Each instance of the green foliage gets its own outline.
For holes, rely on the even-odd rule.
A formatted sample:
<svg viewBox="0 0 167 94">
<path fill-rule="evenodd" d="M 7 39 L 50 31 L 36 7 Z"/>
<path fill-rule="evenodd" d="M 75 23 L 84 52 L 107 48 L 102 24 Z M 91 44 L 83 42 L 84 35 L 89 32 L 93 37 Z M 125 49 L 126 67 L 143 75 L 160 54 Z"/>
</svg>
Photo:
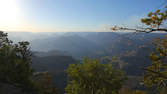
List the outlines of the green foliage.
<svg viewBox="0 0 167 94">
<path fill-rule="evenodd" d="M 32 59 L 32 53 L 30 50 L 29 46 L 29 42 L 20 42 L 16 44 L 14 44 L 10 39 L 9 41 L 7 33 L 0 31 L 0 83 L 3 83 L 12 85 L 15 87 L 22 89 L 22 92 L 26 93 L 35 94 L 57 94 L 56 89 L 52 84 L 52 87 L 49 87 L 51 84 L 50 77 L 46 76 L 38 77 L 38 79 L 34 79 L 38 76 L 33 74 L 35 74 L 35 73 L 31 66 L 32 62 L 31 57 Z M 40 82 L 39 79 L 46 79 L 41 82 L 45 82 L 45 84 Z M 43 87 L 44 85 L 45 87 L 45 88 Z M 49 80 L 50 82 L 48 82 Z"/>
<path fill-rule="evenodd" d="M 88 59 L 84 59 L 84 62 L 82 63 L 76 64 L 72 64 L 68 67 L 67 72 L 68 76 L 70 80 L 69 83 L 66 88 L 66 94 L 118 94 L 119 91 L 122 86 L 122 85 L 126 79 L 124 73 L 119 70 L 113 68 L 112 64 L 104 64 L 100 62 L 100 61 L 96 59 L 92 60 Z"/>
<path fill-rule="evenodd" d="M 13 42 L 7 38 L 7 34 L 0 32 L 0 81 L 5 83 L 9 83 L 20 87 L 28 88 L 31 82 L 31 80 L 30 80 L 33 74 L 33 70 L 30 66 L 32 62 L 31 61 L 31 54 L 32 56 L 30 49 L 28 47 L 29 43 L 27 42 L 20 42 L 17 44 L 13 44 Z"/>
<path fill-rule="evenodd" d="M 147 17 L 142 19 L 141 20 L 142 23 L 146 25 L 146 26 L 139 28 L 132 28 L 120 27 L 114 26 L 111 28 L 113 31 L 120 30 L 126 30 L 130 31 L 143 32 L 148 33 L 158 31 L 167 32 L 166 23 L 167 25 L 166 20 L 167 22 L 167 7 L 166 5 L 165 10 L 161 11 L 163 10 L 159 10 L 159 9 L 154 12 L 152 12 L 148 13 Z"/>
<path fill-rule="evenodd" d="M 167 88 L 167 62 L 166 64 L 167 58 L 167 38 L 165 39 L 156 39 L 155 42 L 156 47 L 156 51 L 151 53 L 150 56 L 151 61 L 152 59 L 152 65 L 147 67 L 146 69 L 145 67 L 146 73 L 144 73 L 143 78 L 144 82 L 147 87 L 152 88 L 158 92 L 158 91 L 162 91 L 162 89 Z"/>
<path fill-rule="evenodd" d="M 161 24 L 162 26 L 163 22 L 165 22 L 167 19 L 167 10 L 163 11 L 160 11 L 159 9 L 154 12 L 152 12 L 148 13 L 148 17 L 146 18 L 141 19 L 141 22 L 147 25 L 152 27 L 153 28 L 159 28 Z"/>
<path fill-rule="evenodd" d="M 143 74 L 144 85 L 149 89 L 150 89 L 152 93 L 161 94 L 166 94 L 163 92 L 166 92 L 167 88 L 167 57 L 167 36 L 166 39 L 158 39 L 158 38 L 154 40 L 154 43 L 156 47 L 156 51 L 150 53 L 150 58 L 152 61 L 152 65 L 145 68 L 143 68 L 147 71 Z M 141 19 L 142 23 L 147 24 L 145 25 L 151 26 L 151 29 L 156 28 L 159 30 L 160 26 L 167 20 L 167 6 L 165 10 L 166 11 L 157 10 L 153 13 L 151 12 L 148 14 L 148 18 Z M 162 29 L 165 31 L 166 29 L 167 28 Z"/>
</svg>

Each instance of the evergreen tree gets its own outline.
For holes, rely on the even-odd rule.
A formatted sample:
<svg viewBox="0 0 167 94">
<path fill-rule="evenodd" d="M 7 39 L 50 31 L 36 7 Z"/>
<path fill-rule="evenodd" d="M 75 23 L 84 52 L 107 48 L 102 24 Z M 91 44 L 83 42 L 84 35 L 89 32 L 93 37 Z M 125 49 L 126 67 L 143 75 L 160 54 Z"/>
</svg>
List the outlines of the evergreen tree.
<svg viewBox="0 0 167 94">
<path fill-rule="evenodd" d="M 67 72 L 68 76 L 70 80 L 66 88 L 66 94 L 118 94 L 120 89 L 122 86 L 126 78 L 124 73 L 117 69 L 114 69 L 112 65 L 113 64 L 104 64 L 100 62 L 100 61 L 96 59 L 92 60 L 88 59 L 84 59 L 83 63 L 76 64 L 72 64 L 68 67 Z"/>
<path fill-rule="evenodd" d="M 57 94 L 57 93 L 56 89 L 52 82 L 50 81 L 51 79 L 49 75 L 45 76 L 41 76 L 37 75 L 35 71 L 33 70 L 31 66 L 32 62 L 31 57 L 32 59 L 32 52 L 30 51 L 29 42 L 21 42 L 14 44 L 10 39 L 9 41 L 7 33 L 0 31 L 0 83 L 8 84 L 21 89 L 23 93 L 30 94 Z M 36 79 L 37 78 L 39 79 Z M 44 80 L 41 80 L 42 79 Z"/>
</svg>

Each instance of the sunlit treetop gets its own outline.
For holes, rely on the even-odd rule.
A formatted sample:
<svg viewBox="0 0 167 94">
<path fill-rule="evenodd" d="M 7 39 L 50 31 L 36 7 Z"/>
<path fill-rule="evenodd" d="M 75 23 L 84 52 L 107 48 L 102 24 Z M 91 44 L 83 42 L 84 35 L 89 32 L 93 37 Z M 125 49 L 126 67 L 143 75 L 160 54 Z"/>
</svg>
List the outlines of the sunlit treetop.
<svg viewBox="0 0 167 94">
<path fill-rule="evenodd" d="M 114 31 L 119 30 L 127 30 L 139 32 L 144 32 L 148 33 L 157 31 L 166 32 L 167 32 L 167 27 L 166 29 L 167 25 L 167 22 L 166 24 L 167 18 L 167 6 L 166 6 L 164 11 L 162 11 L 159 9 L 154 12 L 152 12 L 148 13 L 147 17 L 146 18 L 142 18 L 141 21 L 142 24 L 147 25 L 138 29 L 134 28 L 119 27 L 115 26 L 114 25 L 111 29 Z"/>
</svg>

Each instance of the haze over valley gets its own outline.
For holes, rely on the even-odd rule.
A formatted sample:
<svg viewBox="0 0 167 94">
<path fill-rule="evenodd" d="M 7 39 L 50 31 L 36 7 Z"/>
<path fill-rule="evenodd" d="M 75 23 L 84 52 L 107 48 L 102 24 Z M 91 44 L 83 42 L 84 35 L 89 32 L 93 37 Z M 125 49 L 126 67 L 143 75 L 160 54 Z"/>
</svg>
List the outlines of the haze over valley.
<svg viewBox="0 0 167 94">
<path fill-rule="evenodd" d="M 64 87 L 65 88 L 67 81 L 65 70 L 66 70 L 69 64 L 74 64 L 78 63 L 83 60 L 84 57 L 102 59 L 103 57 L 110 58 L 114 56 L 117 58 L 116 62 L 117 62 L 114 66 L 121 69 L 121 70 L 125 71 L 128 76 L 140 77 L 141 76 L 143 71 L 142 68 L 151 64 L 151 62 L 149 58 L 149 53 L 154 50 L 154 46 L 153 41 L 156 38 L 165 38 L 164 33 L 135 33 L 137 34 L 131 33 L 125 33 L 117 32 L 119 33 L 111 32 L 59 32 L 51 33 L 45 32 L 41 33 L 19 32 L 9 32 L 9 39 L 11 39 L 15 41 L 15 42 L 23 40 L 28 40 L 33 53 L 33 67 L 38 71 L 46 71 L 50 72 L 53 76 L 57 87 L 61 89 L 62 92 Z"/>
<path fill-rule="evenodd" d="M 167 92 L 167 0 L 0 0 L 0 78 L 0 94 L 166 94 Z"/>
</svg>

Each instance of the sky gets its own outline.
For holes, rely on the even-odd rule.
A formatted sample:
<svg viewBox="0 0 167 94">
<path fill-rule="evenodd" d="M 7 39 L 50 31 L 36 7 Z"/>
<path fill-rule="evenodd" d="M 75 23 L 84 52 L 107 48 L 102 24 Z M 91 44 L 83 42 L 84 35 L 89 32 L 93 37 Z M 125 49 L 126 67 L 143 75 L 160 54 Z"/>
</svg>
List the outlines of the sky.
<svg viewBox="0 0 167 94">
<path fill-rule="evenodd" d="M 92 31 L 109 31 L 111 26 L 115 25 L 132 26 L 139 24 L 140 20 L 142 17 L 146 17 L 147 13 L 163 7 L 165 4 L 165 0 L 0 0 L 0 30 L 5 31 L 36 32 L 57 32 L 74 31 L 72 32 L 79 31 L 87 31 L 85 32 Z"/>
</svg>

